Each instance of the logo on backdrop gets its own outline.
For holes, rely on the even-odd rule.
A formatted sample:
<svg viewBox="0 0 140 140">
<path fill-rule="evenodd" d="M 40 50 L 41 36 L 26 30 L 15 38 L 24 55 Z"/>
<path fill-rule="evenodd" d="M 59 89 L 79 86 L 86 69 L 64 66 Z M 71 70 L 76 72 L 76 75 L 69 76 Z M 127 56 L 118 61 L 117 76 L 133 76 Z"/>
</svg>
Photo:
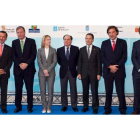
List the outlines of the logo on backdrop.
<svg viewBox="0 0 140 140">
<path fill-rule="evenodd" d="M 138 33 L 140 33 L 140 26 L 136 26 L 135 28 L 135 32 Z"/>
<path fill-rule="evenodd" d="M 57 31 L 57 26 L 53 26 L 53 31 Z"/>
<path fill-rule="evenodd" d="M 53 26 L 53 31 L 69 31 L 69 29 L 64 26 Z"/>
<path fill-rule="evenodd" d="M 89 31 L 89 25 L 86 25 L 85 30 L 88 31 Z"/>
<path fill-rule="evenodd" d="M 15 33 L 15 29 L 11 28 L 8 28 L 3 25 L 1 27 L 2 30 L 7 32 L 8 33 Z"/>
<path fill-rule="evenodd" d="M 37 29 L 37 25 L 32 25 L 30 30 L 29 28 L 29 33 L 40 33 L 40 29 Z"/>
</svg>

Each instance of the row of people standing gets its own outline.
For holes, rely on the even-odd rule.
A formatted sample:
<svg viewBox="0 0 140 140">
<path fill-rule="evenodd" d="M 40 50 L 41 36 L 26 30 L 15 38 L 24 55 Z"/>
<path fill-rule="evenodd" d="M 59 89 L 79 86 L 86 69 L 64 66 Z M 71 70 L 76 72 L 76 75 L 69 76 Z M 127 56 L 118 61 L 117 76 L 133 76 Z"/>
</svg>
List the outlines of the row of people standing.
<svg viewBox="0 0 140 140">
<path fill-rule="evenodd" d="M 92 44 L 94 40 L 94 35 L 90 33 L 85 36 L 86 46 L 80 48 L 80 52 L 78 47 L 72 45 L 72 36 L 66 34 L 63 38 L 64 42 L 64 46 L 56 50 L 51 47 L 51 37 L 48 35 L 43 36 L 42 41 L 41 47 L 38 51 L 38 57 L 39 73 L 38 71 L 40 89 L 41 97 L 43 108 L 42 113 L 51 112 L 51 108 L 53 99 L 54 84 L 55 76 L 55 68 L 57 61 L 60 66 L 61 99 L 62 105 L 62 111 L 66 111 L 68 106 L 67 93 L 68 80 L 70 84 L 71 102 L 72 107 L 75 112 L 79 111 L 78 110 L 77 105 L 77 91 L 76 80 L 77 76 L 82 81 L 83 93 L 83 102 L 84 106 L 82 112 L 88 111 L 89 97 L 89 85 L 91 85 L 92 103 L 93 113 L 96 114 L 98 113 L 99 104 L 98 91 L 98 84 L 102 74 L 102 62 L 103 64 L 103 74 L 105 86 L 106 93 L 105 110 L 104 114 L 110 114 L 112 110 L 111 109 L 112 96 L 113 88 L 113 83 L 115 80 L 116 90 L 118 95 L 119 101 L 119 109 L 121 114 L 126 114 L 126 104 L 124 90 L 124 83 L 126 75 L 125 72 L 125 63 L 127 59 L 127 45 L 125 40 L 117 38 L 119 32 L 116 26 L 108 26 L 107 33 L 110 39 L 106 40 L 102 42 L 101 49 L 93 45 Z M 12 42 L 12 49 L 4 43 L 8 36 L 6 32 L 0 30 L 0 76 L 1 98 L 1 109 L 3 113 L 7 113 L 7 91 L 8 79 L 10 76 L 10 68 L 12 64 L 12 59 L 14 62 L 14 66 L 15 88 L 15 101 L 16 109 L 13 111 L 16 113 L 22 110 L 21 99 L 22 101 L 22 89 L 24 82 L 27 90 L 27 109 L 30 114 L 33 110 L 33 87 L 34 75 L 36 71 L 34 62 L 36 58 L 37 53 L 35 40 L 26 37 L 24 27 L 20 26 L 16 30 L 18 38 Z M 139 96 L 140 89 L 138 84 L 139 80 L 140 64 L 138 53 L 140 41 L 136 41 L 134 45 L 132 53 L 132 61 L 134 65 L 133 73 L 134 89 L 134 112 L 131 114 L 139 114 L 140 97 Z M 46 100 L 46 83 L 47 81 L 48 93 L 48 103 Z"/>
</svg>

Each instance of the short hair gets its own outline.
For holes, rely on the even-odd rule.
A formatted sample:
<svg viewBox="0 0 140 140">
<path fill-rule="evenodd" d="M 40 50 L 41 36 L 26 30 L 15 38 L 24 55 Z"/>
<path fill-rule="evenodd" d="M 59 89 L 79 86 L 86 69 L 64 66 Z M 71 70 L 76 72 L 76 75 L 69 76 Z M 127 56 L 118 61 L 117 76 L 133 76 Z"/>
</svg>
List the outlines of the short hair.
<svg viewBox="0 0 140 140">
<path fill-rule="evenodd" d="M 110 29 L 115 29 L 117 33 L 118 36 L 119 32 L 119 31 L 117 27 L 115 26 L 108 26 L 107 31 L 107 35 Z"/>
<path fill-rule="evenodd" d="M 8 36 L 7 32 L 3 31 L 0 31 L 0 33 L 5 33 L 6 35 L 6 39 Z"/>
<path fill-rule="evenodd" d="M 16 29 L 16 31 L 20 29 L 21 27 L 24 31 L 25 33 L 25 28 L 22 26 L 18 26 Z"/>
<path fill-rule="evenodd" d="M 63 41 L 65 37 L 66 36 L 70 36 L 71 40 L 73 40 L 73 37 L 70 35 L 67 34 L 63 36 Z"/>
<path fill-rule="evenodd" d="M 92 37 L 92 39 L 94 39 L 94 35 L 91 33 L 87 33 L 86 36 L 89 35 L 93 36 Z"/>
<path fill-rule="evenodd" d="M 48 35 L 44 35 L 42 38 L 41 44 L 41 48 L 44 48 L 44 42 L 47 37 L 50 37 L 50 39 L 52 38 Z"/>
</svg>

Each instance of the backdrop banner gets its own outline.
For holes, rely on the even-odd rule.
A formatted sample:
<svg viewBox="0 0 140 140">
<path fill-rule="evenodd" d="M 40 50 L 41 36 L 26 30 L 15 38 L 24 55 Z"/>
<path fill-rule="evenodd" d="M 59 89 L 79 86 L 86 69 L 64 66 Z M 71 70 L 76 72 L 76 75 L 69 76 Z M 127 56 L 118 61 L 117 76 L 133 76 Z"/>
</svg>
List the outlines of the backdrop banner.
<svg viewBox="0 0 140 140">
<path fill-rule="evenodd" d="M 94 40 L 93 44 L 98 47 L 100 48 L 103 41 L 107 39 L 108 39 L 107 28 L 109 26 L 84 25 L 57 25 L 49 25 L 20 25 L 25 27 L 26 33 L 26 37 L 32 38 L 36 40 L 37 50 L 42 47 L 41 46 L 41 41 L 43 36 L 46 35 L 50 35 L 51 37 L 51 46 L 56 49 L 63 46 L 63 37 L 66 33 L 67 34 L 71 35 L 73 38 L 72 45 L 78 46 L 80 48 L 86 45 L 85 42 L 85 35 L 88 33 L 93 33 L 94 35 Z M 119 32 L 118 38 L 121 38 L 127 41 L 127 61 L 125 65 L 126 70 L 125 87 L 125 93 L 133 93 L 132 72 L 133 65 L 132 64 L 131 57 L 133 42 L 134 42 L 140 39 L 139 30 L 139 25 L 137 26 L 120 26 L 122 25 L 118 26 Z M 16 32 L 16 28 L 18 25 L 14 26 L 8 25 L 0 25 L 0 30 L 4 30 L 8 33 L 8 37 L 5 43 L 10 46 L 12 46 L 12 41 L 17 38 Z M 54 92 L 59 92 L 61 91 L 60 87 L 59 68 L 60 68 L 58 64 L 55 66 L 56 74 L 54 88 Z M 13 64 L 10 71 L 10 76 L 8 86 L 8 92 L 14 92 L 15 90 L 15 85 L 13 71 Z M 34 80 L 34 92 L 40 92 L 39 86 L 38 73 L 39 67 L 37 61 L 37 57 L 35 61 L 36 72 Z M 99 93 L 105 93 L 104 81 L 103 76 L 99 82 Z M 82 87 L 81 80 L 77 79 L 77 90 L 78 92 L 82 92 Z M 24 84 L 23 91 L 26 92 L 26 89 Z M 114 93 L 116 93 L 116 89 L 114 87 Z M 70 91 L 69 88 L 69 84 L 68 87 L 68 92 Z"/>
</svg>

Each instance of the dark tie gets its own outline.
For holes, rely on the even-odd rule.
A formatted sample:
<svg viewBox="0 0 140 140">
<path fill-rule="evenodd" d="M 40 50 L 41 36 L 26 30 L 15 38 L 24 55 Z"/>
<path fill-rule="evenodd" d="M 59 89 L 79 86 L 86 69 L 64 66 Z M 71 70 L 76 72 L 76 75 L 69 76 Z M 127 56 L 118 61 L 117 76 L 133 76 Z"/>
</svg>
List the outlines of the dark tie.
<svg viewBox="0 0 140 140">
<path fill-rule="evenodd" d="M 69 62 L 69 47 L 67 47 L 66 56 L 66 57 Z"/>
</svg>

